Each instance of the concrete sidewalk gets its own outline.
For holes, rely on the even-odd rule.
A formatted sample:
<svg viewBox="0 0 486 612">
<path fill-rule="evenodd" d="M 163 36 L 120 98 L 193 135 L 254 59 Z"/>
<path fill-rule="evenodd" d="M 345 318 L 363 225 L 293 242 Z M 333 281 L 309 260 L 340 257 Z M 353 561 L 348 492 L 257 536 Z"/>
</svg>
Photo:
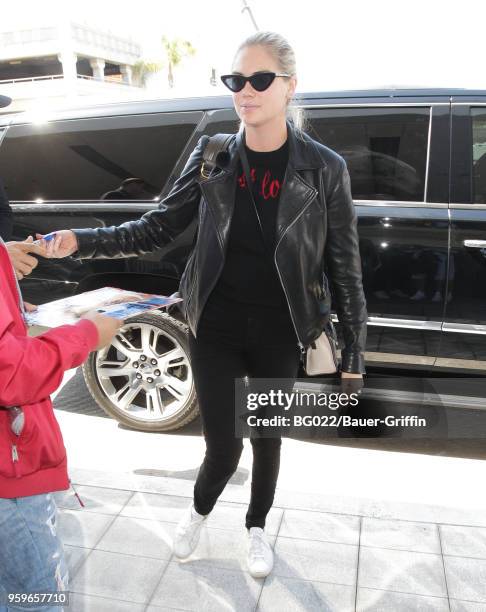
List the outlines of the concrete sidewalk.
<svg viewBox="0 0 486 612">
<path fill-rule="evenodd" d="M 181 510 L 190 503 L 194 481 L 205 450 L 198 420 L 173 433 L 153 434 L 127 430 L 101 412 L 90 397 L 79 373 L 70 372 L 56 395 L 56 411 L 68 453 L 71 478 L 86 506 L 83 510 L 71 491 L 56 495 L 60 509 L 60 526 L 70 560 L 72 600 L 67 612 L 108 612 L 149 610 L 240 611 L 408 612 L 421 611 L 486 612 L 486 455 L 483 440 L 464 440 L 444 442 L 385 440 L 330 440 L 324 444 L 283 438 L 278 488 L 266 528 L 275 550 L 275 569 L 266 579 L 254 580 L 246 570 L 246 533 L 244 519 L 250 495 L 252 452 L 247 439 L 238 468 L 208 519 L 195 554 L 183 563 L 173 557 L 169 546 Z"/>
<path fill-rule="evenodd" d="M 71 612 L 138 611 L 146 610 L 263 611 L 429 611 L 478 612 L 486 610 L 486 527 L 439 522 L 393 519 L 394 506 L 376 500 L 366 514 L 326 511 L 329 500 L 322 496 L 278 491 L 275 504 L 268 517 L 266 529 L 275 551 L 275 565 L 272 574 L 265 579 L 253 579 L 246 570 L 246 531 L 244 527 L 246 504 L 241 501 L 250 492 L 237 485 L 228 485 L 204 527 L 198 547 L 190 559 L 181 562 L 172 555 L 170 544 L 181 510 L 190 503 L 193 481 L 72 469 L 71 478 L 86 507 L 82 509 L 72 491 L 56 494 L 60 511 L 60 530 L 65 543 L 71 571 Z M 415 506 L 414 512 L 439 516 L 441 509 Z M 486 515 L 474 513 L 476 520 L 486 525 Z M 335 499 L 333 503 L 347 504 L 346 500 Z"/>
</svg>

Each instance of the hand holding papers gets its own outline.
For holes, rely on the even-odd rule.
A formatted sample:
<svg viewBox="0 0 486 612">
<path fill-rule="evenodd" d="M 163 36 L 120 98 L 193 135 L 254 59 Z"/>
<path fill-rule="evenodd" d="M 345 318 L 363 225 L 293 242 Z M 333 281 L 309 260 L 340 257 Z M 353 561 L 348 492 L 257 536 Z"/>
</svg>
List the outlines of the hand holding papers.
<svg viewBox="0 0 486 612">
<path fill-rule="evenodd" d="M 183 300 L 181 298 L 164 296 L 130 291 L 109 287 L 99 289 L 40 305 L 37 310 L 26 315 L 28 324 L 47 327 L 76 323 L 82 317 L 93 311 L 118 319 L 123 320 L 150 310 L 162 308 Z"/>
</svg>

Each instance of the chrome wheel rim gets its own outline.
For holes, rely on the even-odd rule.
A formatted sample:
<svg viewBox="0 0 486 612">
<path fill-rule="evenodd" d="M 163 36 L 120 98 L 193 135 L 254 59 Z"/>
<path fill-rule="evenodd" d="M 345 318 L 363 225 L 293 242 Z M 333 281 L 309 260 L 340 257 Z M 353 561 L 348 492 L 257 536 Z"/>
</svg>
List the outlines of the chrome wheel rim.
<svg viewBox="0 0 486 612">
<path fill-rule="evenodd" d="M 133 322 L 122 327 L 110 345 L 99 351 L 95 359 L 97 376 L 100 387 L 112 404 L 129 417 L 145 421 L 163 421 L 171 419 L 184 408 L 193 388 L 193 379 L 189 359 L 181 344 L 173 336 L 156 326 L 141 322 Z"/>
</svg>

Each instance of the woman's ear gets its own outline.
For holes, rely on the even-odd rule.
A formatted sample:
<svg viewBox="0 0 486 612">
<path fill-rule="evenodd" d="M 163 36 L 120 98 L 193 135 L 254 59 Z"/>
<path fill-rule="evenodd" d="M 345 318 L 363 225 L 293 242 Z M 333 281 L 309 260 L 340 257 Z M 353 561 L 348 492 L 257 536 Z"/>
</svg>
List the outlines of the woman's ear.
<svg viewBox="0 0 486 612">
<path fill-rule="evenodd" d="M 294 77 L 291 77 L 290 82 L 289 88 L 287 96 L 289 102 L 292 98 L 294 96 L 297 84 L 297 79 L 294 75 Z"/>
</svg>

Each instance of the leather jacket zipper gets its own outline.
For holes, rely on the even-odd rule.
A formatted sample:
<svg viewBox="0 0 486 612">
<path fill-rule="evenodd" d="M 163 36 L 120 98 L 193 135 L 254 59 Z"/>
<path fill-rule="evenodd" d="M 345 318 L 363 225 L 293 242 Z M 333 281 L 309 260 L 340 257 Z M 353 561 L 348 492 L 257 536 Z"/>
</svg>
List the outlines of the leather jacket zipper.
<svg viewBox="0 0 486 612">
<path fill-rule="evenodd" d="M 200 316 L 209 297 L 218 280 L 223 269 L 226 257 L 226 253 L 228 246 L 228 241 L 224 244 L 218 229 L 217 224 L 212 214 L 210 209 L 208 209 L 208 213 L 209 217 L 211 217 L 213 225 L 218 241 L 222 254 L 222 262 L 217 274 L 215 276 L 210 288 L 205 297 L 201 307 L 200 307 L 194 322 L 194 328 L 192 331 L 195 338 L 197 337 L 197 327 L 199 322 Z M 202 189 L 202 185 L 207 183 L 212 179 L 209 179 L 201 183 L 201 190 L 204 195 L 204 190 Z M 219 172 L 214 179 L 220 178 Z M 191 294 L 192 297 L 192 291 Z"/>
<path fill-rule="evenodd" d="M 298 341 L 298 345 L 301 351 L 303 357 L 306 351 L 306 350 L 303 344 L 300 339 L 295 322 L 293 314 L 288 297 L 280 272 L 277 265 L 275 253 L 274 254 L 274 260 L 275 264 L 286 299 L 288 305 L 291 318 Z"/>
<path fill-rule="evenodd" d="M 213 281 L 209 290 L 206 294 L 203 302 L 200 308 L 195 321 L 194 326 L 193 334 L 196 339 L 197 335 L 197 328 L 201 314 L 209 297 L 219 278 L 223 269 L 226 257 L 227 244 L 224 250 L 221 240 L 219 236 L 219 233 L 216 228 L 215 230 L 218 236 L 218 242 L 222 251 L 222 259 L 221 264 L 217 273 L 214 277 Z M 191 294 L 192 297 L 192 291 Z"/>
<path fill-rule="evenodd" d="M 288 296 L 277 262 L 276 257 L 276 253 L 279 245 L 283 237 L 292 226 L 300 217 L 311 202 L 317 193 L 317 190 L 314 190 L 314 192 L 303 206 L 299 214 L 295 218 L 292 222 L 285 230 L 280 237 L 274 251 L 274 261 L 275 265 L 286 299 L 289 309 L 290 314 L 294 327 L 298 341 L 298 345 L 300 348 L 302 356 L 304 356 L 306 351 L 305 347 L 301 341 L 294 318 L 293 312 L 290 303 Z"/>
<path fill-rule="evenodd" d="M 187 300 L 186 299 L 188 305 L 194 291 L 196 285 L 198 273 L 197 275 L 197 268 L 195 262 L 194 263 L 195 273 L 194 277 L 194 281 L 192 284 L 190 292 L 188 295 Z M 190 261 L 188 261 L 187 266 L 188 268 L 194 258 L 194 261 L 196 257 L 195 251 L 195 247 L 192 254 L 191 253 Z"/>
</svg>

